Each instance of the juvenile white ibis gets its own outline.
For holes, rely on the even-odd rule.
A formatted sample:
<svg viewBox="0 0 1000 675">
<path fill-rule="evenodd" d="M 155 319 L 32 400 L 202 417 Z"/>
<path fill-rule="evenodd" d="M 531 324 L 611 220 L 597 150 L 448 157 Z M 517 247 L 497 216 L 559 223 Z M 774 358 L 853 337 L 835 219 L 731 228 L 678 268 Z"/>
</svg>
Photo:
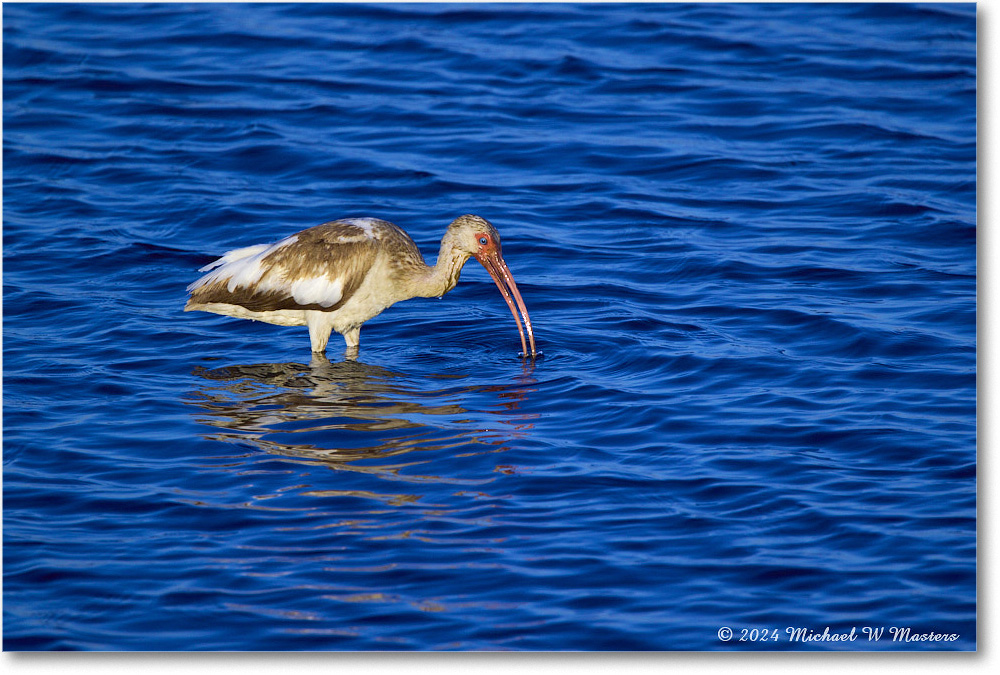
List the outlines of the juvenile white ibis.
<svg viewBox="0 0 1000 675">
<path fill-rule="evenodd" d="M 518 324 L 523 354 L 537 355 L 530 318 L 512 275 L 501 254 L 501 242 L 494 225 L 476 215 L 464 215 L 452 221 L 442 239 L 436 265 L 428 267 L 412 239 L 402 229 L 386 221 L 373 218 L 351 218 L 332 221 L 294 234 L 273 244 L 262 244 L 233 250 L 201 270 L 208 273 L 186 288 L 191 294 L 184 311 L 196 310 L 287 326 L 308 325 L 312 351 L 324 353 L 332 329 L 344 336 L 349 357 L 357 354 L 361 325 L 395 303 L 414 297 L 440 297 L 455 287 L 465 262 L 474 256 L 492 276 Z"/>
</svg>

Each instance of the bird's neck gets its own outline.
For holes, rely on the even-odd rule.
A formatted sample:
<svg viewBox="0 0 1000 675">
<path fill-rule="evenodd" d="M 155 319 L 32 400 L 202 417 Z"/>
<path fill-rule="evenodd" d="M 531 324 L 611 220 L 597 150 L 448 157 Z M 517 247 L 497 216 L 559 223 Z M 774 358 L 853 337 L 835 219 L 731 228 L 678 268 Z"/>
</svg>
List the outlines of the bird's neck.
<svg viewBox="0 0 1000 675">
<path fill-rule="evenodd" d="M 443 295 L 454 288 L 458 281 L 463 266 L 469 258 L 469 254 L 459 250 L 445 242 L 442 243 L 436 263 L 433 267 L 427 267 L 419 283 L 421 297 L 438 297 Z"/>
</svg>

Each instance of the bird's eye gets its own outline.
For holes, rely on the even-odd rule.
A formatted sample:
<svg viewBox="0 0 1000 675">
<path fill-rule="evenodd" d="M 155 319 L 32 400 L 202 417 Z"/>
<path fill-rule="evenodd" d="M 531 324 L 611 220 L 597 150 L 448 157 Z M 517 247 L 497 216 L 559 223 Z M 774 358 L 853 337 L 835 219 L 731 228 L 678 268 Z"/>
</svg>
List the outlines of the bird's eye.
<svg viewBox="0 0 1000 675">
<path fill-rule="evenodd" d="M 488 243 L 488 239 L 484 236 L 483 236 L 479 238 L 479 244 L 483 246 L 487 245 Z"/>
</svg>

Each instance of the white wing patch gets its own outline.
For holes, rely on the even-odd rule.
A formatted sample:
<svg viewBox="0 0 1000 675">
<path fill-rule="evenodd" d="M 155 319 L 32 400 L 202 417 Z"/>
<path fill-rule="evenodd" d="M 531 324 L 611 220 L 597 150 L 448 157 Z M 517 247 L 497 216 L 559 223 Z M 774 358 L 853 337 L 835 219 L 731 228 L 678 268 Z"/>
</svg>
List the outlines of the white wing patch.
<svg viewBox="0 0 1000 675">
<path fill-rule="evenodd" d="M 187 290 L 191 291 L 199 287 L 218 282 L 225 282 L 227 289 L 231 292 L 240 287 L 248 288 L 253 287 L 255 292 L 264 293 L 271 291 L 287 293 L 300 305 L 317 305 L 330 308 L 342 299 L 344 288 L 344 278 L 331 279 L 325 276 L 320 276 L 289 279 L 275 269 L 263 279 L 269 267 L 262 264 L 265 258 L 280 248 L 293 244 L 298 238 L 293 235 L 273 244 L 256 245 L 229 251 L 221 258 L 199 270 L 204 271 L 214 270 L 189 285 Z"/>
<path fill-rule="evenodd" d="M 233 250 L 228 252 L 221 258 L 199 269 L 199 271 L 207 271 L 219 266 L 227 264 L 234 261 L 249 257 L 266 250 L 270 248 L 271 244 L 261 244 Z"/>
<path fill-rule="evenodd" d="M 357 218 L 349 218 L 341 219 L 339 222 L 357 227 L 362 230 L 363 234 L 349 237 L 341 237 L 339 241 L 346 242 L 362 241 L 364 239 L 379 239 L 373 226 L 380 221 L 379 219 L 367 217 L 361 217 Z"/>
<path fill-rule="evenodd" d="M 198 270 L 202 271 L 215 270 L 199 279 L 187 287 L 188 292 L 199 287 L 228 279 L 227 288 L 231 292 L 241 285 L 247 287 L 258 282 L 266 270 L 262 263 L 263 259 L 273 252 L 298 240 L 294 235 L 273 244 L 263 244 L 246 247 L 227 252 L 222 258 Z"/>
<path fill-rule="evenodd" d="M 291 295 L 296 302 L 302 305 L 318 304 L 323 307 L 329 307 L 339 302 L 343 294 L 343 279 L 339 278 L 332 281 L 324 276 L 299 279 L 290 284 Z"/>
</svg>

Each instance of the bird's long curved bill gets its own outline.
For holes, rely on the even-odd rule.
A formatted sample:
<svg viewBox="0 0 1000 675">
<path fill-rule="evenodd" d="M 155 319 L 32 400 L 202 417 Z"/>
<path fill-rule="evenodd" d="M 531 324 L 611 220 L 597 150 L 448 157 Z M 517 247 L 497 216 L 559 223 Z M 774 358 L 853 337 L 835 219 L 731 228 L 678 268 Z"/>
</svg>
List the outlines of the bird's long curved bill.
<svg viewBox="0 0 1000 675">
<path fill-rule="evenodd" d="M 503 258 L 498 255 L 484 256 L 479 260 L 490 274 L 504 298 L 517 323 L 521 340 L 523 353 L 527 356 L 529 352 L 532 357 L 536 356 L 536 349 L 531 322 L 527 310 L 509 269 Z M 527 334 L 527 343 L 525 336 L 525 330 Z"/>
</svg>

